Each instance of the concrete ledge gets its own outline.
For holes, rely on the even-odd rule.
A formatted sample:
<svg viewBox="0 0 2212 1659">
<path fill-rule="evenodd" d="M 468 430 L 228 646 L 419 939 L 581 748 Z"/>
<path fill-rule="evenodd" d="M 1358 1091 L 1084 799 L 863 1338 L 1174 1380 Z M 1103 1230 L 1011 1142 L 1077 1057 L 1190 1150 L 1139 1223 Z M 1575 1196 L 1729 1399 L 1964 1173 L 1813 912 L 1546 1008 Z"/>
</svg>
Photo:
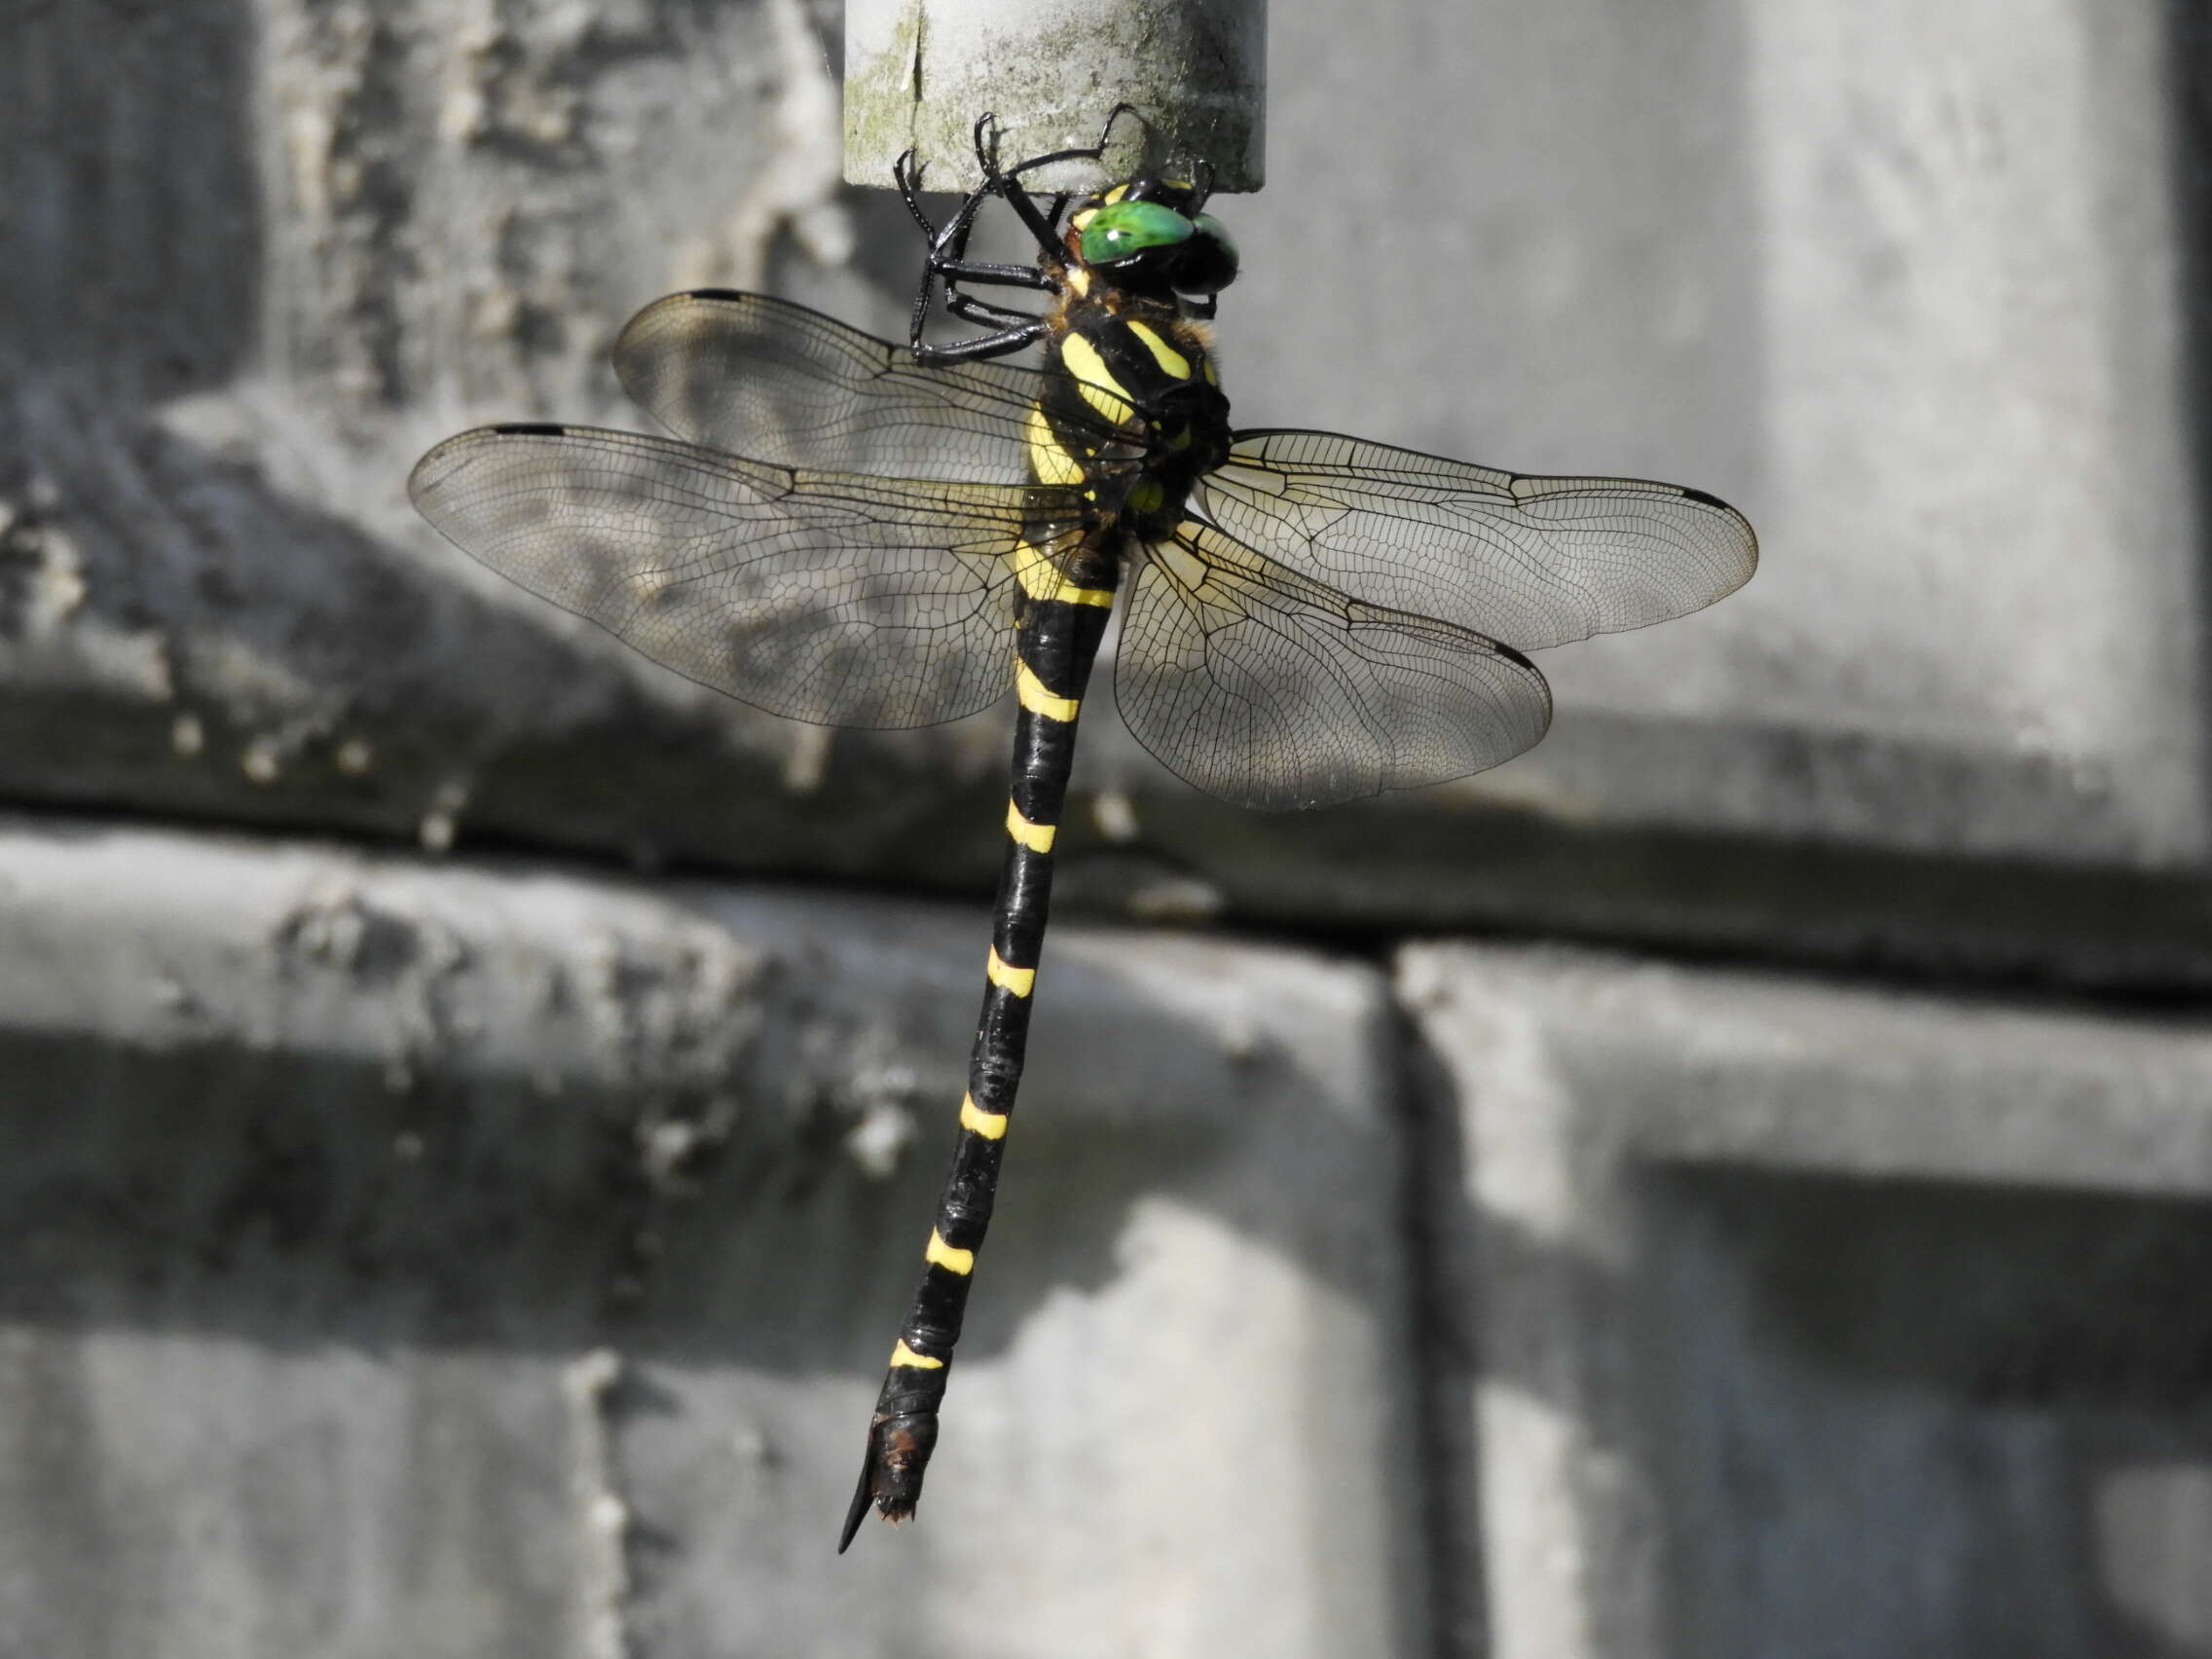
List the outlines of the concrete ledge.
<svg viewBox="0 0 2212 1659">
<path fill-rule="evenodd" d="M 187 1654 L 862 1651 L 891 1643 L 1106 1653 L 1401 1652 L 1424 1618 L 1396 1135 L 1377 977 L 1286 951 L 1069 928 L 1049 948 L 1024 1116 L 921 1524 L 830 1553 L 882 1361 L 916 1267 L 980 986 L 981 912 L 682 884 L 650 886 L 534 866 L 442 866 L 306 845 L 16 822 L 0 835 L 0 1391 L 22 1405 L 0 1433 L 0 1646 L 21 1651 Z"/>
</svg>

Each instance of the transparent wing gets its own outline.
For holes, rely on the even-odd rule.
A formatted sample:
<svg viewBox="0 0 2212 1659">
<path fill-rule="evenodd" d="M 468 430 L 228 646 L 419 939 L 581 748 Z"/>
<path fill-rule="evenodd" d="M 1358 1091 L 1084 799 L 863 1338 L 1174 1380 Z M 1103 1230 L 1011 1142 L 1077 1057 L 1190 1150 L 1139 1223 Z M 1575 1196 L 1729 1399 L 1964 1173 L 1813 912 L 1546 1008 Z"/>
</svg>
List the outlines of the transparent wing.
<svg viewBox="0 0 2212 1659">
<path fill-rule="evenodd" d="M 1219 525 L 1268 557 L 1367 601 L 1457 623 L 1528 651 L 1676 617 L 1712 604 L 1746 582 L 1757 565 L 1756 537 L 1741 514 L 1705 493 L 1642 480 L 1524 476 L 1329 433 L 1257 428 L 1239 434 L 1229 462 L 1204 480 L 1201 507 Z"/>
<path fill-rule="evenodd" d="M 1741 515 L 1706 493 L 1641 480 L 1524 476 L 1334 434 L 1260 428 L 1240 434 L 1229 462 L 1203 481 L 1200 508 L 1234 535 L 1272 559 L 1373 604 L 1437 617 L 1531 649 L 1667 619 L 1710 605 L 1747 580 L 1756 566 L 1756 539 Z M 1052 373 L 989 362 L 922 369 L 906 351 L 800 306 L 762 295 L 711 290 L 670 296 L 645 309 L 626 328 L 615 349 L 616 369 L 632 397 L 680 435 L 723 451 L 794 465 L 893 477 L 1016 484 L 1028 477 L 1032 410 L 1056 380 Z M 1135 459 L 1104 421 L 1081 436 L 1110 461 Z M 1065 424 L 1088 419 L 1080 400 L 1057 400 L 1054 419 Z"/>
<path fill-rule="evenodd" d="M 670 669 L 774 714 L 824 724 L 892 728 L 949 720 L 987 707 L 1010 684 L 1014 576 L 1011 555 L 1023 531 L 1023 490 L 981 485 L 917 484 L 793 471 L 650 437 L 571 426 L 496 426 L 469 431 L 436 446 L 414 468 L 409 493 L 425 519 L 480 563 L 599 625 Z"/>
<path fill-rule="evenodd" d="M 766 296 L 719 289 L 670 295 L 645 308 L 626 326 L 613 350 L 616 372 L 630 397 L 678 435 L 728 453 L 810 468 L 899 478 L 1019 485 L 1028 478 L 1032 411 L 1058 376 L 992 361 L 924 368 L 908 352 L 806 308 Z M 1077 409 L 1058 417 L 1064 425 L 1088 423 L 1085 435 L 1104 459 L 1129 460 L 1135 454 L 1077 399 Z"/>
<path fill-rule="evenodd" d="M 1117 659 L 1116 693 L 1124 720 L 1143 747 L 1187 782 L 1233 804 L 1267 810 L 1318 806 L 1444 781 L 1493 766 L 1533 746 L 1547 729 L 1551 707 L 1548 686 L 1532 663 L 1490 638 L 1429 617 L 1363 603 L 1265 558 L 1214 528 L 1187 520 L 1173 541 L 1137 551 Z"/>
</svg>

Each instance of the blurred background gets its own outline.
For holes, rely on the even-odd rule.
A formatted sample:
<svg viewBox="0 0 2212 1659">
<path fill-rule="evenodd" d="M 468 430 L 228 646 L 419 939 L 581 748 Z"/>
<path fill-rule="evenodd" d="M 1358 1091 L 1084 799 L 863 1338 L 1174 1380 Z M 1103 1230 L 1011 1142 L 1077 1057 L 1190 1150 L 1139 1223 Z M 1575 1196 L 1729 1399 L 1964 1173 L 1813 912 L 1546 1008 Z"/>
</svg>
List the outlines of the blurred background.
<svg viewBox="0 0 2212 1659">
<path fill-rule="evenodd" d="M 1306 817 L 1241 815 L 1161 774 L 1103 710 L 1088 721 L 1018 1135 L 919 1523 L 830 1552 L 953 1128 L 1000 847 L 1007 715 L 896 735 L 801 728 L 713 696 L 483 572 L 410 514 L 403 480 L 430 442 L 490 418 L 629 424 L 606 357 L 624 319 L 674 287 L 759 286 L 899 337 L 921 245 L 896 196 L 841 183 L 839 7 L 780 0 L 0 0 L 0 1651 L 29 1655 L 844 1655 L 2212 1656 L 2212 794 L 2204 678 L 2208 18 L 2202 0 L 1273 2 L 1265 193 L 1216 203 L 1245 254 L 1219 350 L 1241 422 L 1324 427 L 1523 470 L 1659 476 L 1724 496 L 1759 528 L 1765 564 L 1745 592 L 1684 622 L 1545 653 L 1558 720 L 1533 755 L 1466 783 Z"/>
</svg>

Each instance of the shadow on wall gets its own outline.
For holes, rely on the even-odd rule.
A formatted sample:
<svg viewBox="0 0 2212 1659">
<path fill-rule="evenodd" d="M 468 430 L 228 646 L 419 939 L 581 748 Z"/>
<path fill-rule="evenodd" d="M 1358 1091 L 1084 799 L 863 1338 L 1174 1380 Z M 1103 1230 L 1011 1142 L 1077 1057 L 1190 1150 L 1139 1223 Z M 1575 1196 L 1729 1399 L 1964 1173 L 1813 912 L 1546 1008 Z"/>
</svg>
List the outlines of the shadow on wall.
<svg viewBox="0 0 2212 1659">
<path fill-rule="evenodd" d="M 2193 460 L 2196 494 L 2198 615 L 2212 613 L 2212 5 L 2205 0 L 2174 0 L 2164 7 L 2171 137 L 2170 196 L 2176 233 L 2175 279 L 2181 296 L 2176 311 L 2185 333 L 2187 401 L 2179 421 Z M 2208 732 L 2212 732 L 2212 705 L 2202 711 Z"/>
<path fill-rule="evenodd" d="M 161 5 L 70 1 L 16 10 L 0 58 L 0 155 L 8 156 L 8 212 L 0 218 L 0 313 L 10 317 L 9 340 L 34 369 L 81 369 L 99 381 L 121 378 L 159 397 L 218 387 L 240 372 L 259 330 L 262 185 L 256 163 L 253 12 L 239 0 L 176 0 Z"/>
<path fill-rule="evenodd" d="M 2096 1195 L 1740 1174 L 1666 1177 L 1653 1183 L 1652 1272 L 1636 1315 L 1655 1355 L 1639 1433 L 1670 1502 L 1670 1586 L 1678 1652 L 1712 1659 L 1784 1651 L 2205 1659 L 2212 1646 L 2212 1208 L 2202 1203 Z"/>
<path fill-rule="evenodd" d="M 226 1040 L 147 1051 L 97 1039 L 11 1032 L 2 1042 L 13 1106 L 0 1122 L 0 1250 L 39 1271 L 0 1278 L 0 1324 L 225 1334 L 276 1351 L 413 1346 L 570 1353 L 609 1341 L 642 1357 L 695 1360 L 799 1376 L 870 1372 L 915 1270 L 914 1231 L 931 1212 L 951 1132 L 966 998 L 932 1002 L 928 1071 L 902 1086 L 915 1134 L 892 1175 L 871 1174 L 854 1151 L 857 1055 L 883 1046 L 883 1021 L 913 1019 L 777 955 L 764 1000 L 659 1055 L 641 1049 L 635 1085 L 619 1090 L 547 1077 L 467 1075 L 437 1052 L 466 1036 L 429 1031 L 419 1056 L 303 1055 Z M 1372 1298 L 1391 1219 L 1370 1191 L 1396 1183 L 1395 1135 L 1370 1115 L 1349 1116 L 1270 1041 L 1251 1055 L 1225 1054 L 1204 1015 L 1183 1024 L 1082 960 L 1072 940 L 1054 966 L 1056 999 L 1040 1010 L 1020 1155 L 992 1234 L 990 1295 L 979 1299 L 963 1356 L 999 1352 L 1047 1295 L 1112 1283 L 1131 1205 L 1155 1197 L 1208 1212 L 1349 1298 Z M 385 999 L 403 1014 L 423 944 L 401 920 L 356 905 L 364 943 L 345 970 L 302 958 L 285 977 L 285 999 L 308 1008 L 333 993 Z M 1158 1041 L 1152 1053 L 1104 1053 L 1123 1042 L 1140 1017 Z M 612 995 L 643 1010 L 677 993 L 628 982 Z M 890 1052 L 923 1051 L 920 1033 L 898 1029 Z M 479 965 L 444 968 L 443 999 Z M 1272 1145 L 1265 1160 L 1237 1150 L 1258 1134 Z M 642 961 L 617 977 L 664 973 Z M 1157 1130 L 1175 1124 L 1169 1157 Z"/>
</svg>

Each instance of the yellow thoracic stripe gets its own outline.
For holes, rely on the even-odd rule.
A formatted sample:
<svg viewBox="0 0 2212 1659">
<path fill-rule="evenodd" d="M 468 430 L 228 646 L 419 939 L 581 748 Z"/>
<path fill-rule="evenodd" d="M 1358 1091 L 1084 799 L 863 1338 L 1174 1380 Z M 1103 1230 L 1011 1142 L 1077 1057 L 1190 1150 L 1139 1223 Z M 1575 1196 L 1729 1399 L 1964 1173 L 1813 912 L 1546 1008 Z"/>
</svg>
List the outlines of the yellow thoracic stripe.
<svg viewBox="0 0 2212 1659">
<path fill-rule="evenodd" d="M 1050 854 L 1056 835 L 1056 826 L 1035 824 L 1027 819 L 1010 799 L 1006 824 L 1009 835 L 1017 843 L 1030 851 L 1041 854 Z"/>
<path fill-rule="evenodd" d="M 1045 550 L 1028 541 L 1017 543 L 1012 555 L 1017 580 L 1031 599 L 1110 608 L 1115 599 L 1111 590 L 1079 586 L 1068 579 Z"/>
<path fill-rule="evenodd" d="M 1080 464 L 1056 439 L 1042 409 L 1032 404 L 1027 417 L 1026 433 L 1032 470 L 1041 483 L 1056 486 L 1076 486 L 1085 482 L 1085 475 Z"/>
<path fill-rule="evenodd" d="M 991 983 L 1007 990 L 1019 999 L 1031 996 L 1037 970 L 1011 967 L 1001 959 L 994 946 L 990 951 L 987 968 L 987 978 Z"/>
<path fill-rule="evenodd" d="M 1018 699 L 1022 707 L 1037 715 L 1064 722 L 1072 722 L 1077 719 L 1080 708 L 1080 699 L 1057 697 L 1051 693 L 1026 663 L 1017 661 L 1015 680 Z"/>
<path fill-rule="evenodd" d="M 1059 350 L 1062 363 L 1076 380 L 1081 393 L 1103 418 L 1118 424 L 1130 419 L 1133 413 L 1133 399 L 1109 370 L 1097 349 L 1080 334 L 1069 333 L 1062 342 Z"/>
<path fill-rule="evenodd" d="M 964 1096 L 960 1116 L 960 1126 L 986 1139 L 995 1140 L 1003 1138 L 1007 1131 L 1010 1117 L 1006 1114 L 986 1112 L 977 1106 L 971 1094 Z"/>
<path fill-rule="evenodd" d="M 1192 372 L 1189 358 L 1171 346 L 1155 330 L 1141 321 L 1129 321 L 1125 327 L 1149 350 L 1163 372 L 1176 379 L 1188 379 Z"/>
<path fill-rule="evenodd" d="M 945 1360 L 921 1355 L 912 1350 L 902 1337 L 896 1345 L 889 1364 L 894 1368 L 940 1369 L 945 1365 Z"/>
<path fill-rule="evenodd" d="M 940 1234 L 933 1229 L 925 1258 L 928 1263 L 963 1276 L 971 1274 L 975 1264 L 975 1251 L 951 1247 L 943 1240 Z"/>
</svg>

